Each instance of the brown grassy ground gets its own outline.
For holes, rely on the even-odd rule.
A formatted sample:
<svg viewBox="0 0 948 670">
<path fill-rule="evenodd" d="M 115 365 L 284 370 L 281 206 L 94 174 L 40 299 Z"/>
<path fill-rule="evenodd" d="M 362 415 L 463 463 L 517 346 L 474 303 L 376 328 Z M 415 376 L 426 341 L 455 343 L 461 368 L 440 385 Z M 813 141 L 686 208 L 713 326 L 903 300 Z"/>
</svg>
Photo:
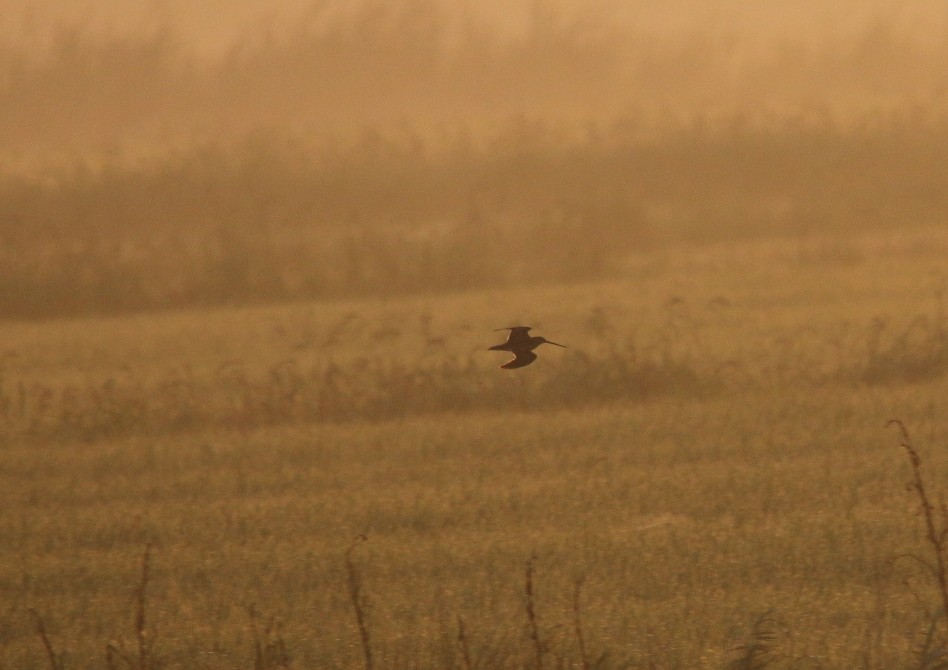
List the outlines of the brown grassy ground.
<svg viewBox="0 0 948 670">
<path fill-rule="evenodd" d="M 926 552 L 904 455 L 886 419 L 900 416 L 912 431 L 936 495 L 946 467 L 948 328 L 943 308 L 945 234 L 939 230 L 697 249 L 629 260 L 624 280 L 386 301 L 333 302 L 1 326 L 4 356 L 0 372 L 0 667 L 50 667 L 29 608 L 41 617 L 54 653 L 65 668 L 105 667 L 107 643 L 137 666 L 136 597 L 144 548 L 151 545 L 144 628 L 150 668 L 276 667 L 285 648 L 289 667 L 360 667 L 364 662 L 343 559 L 355 536 L 366 535 L 351 554 L 376 667 L 465 667 L 465 648 L 472 667 L 533 667 L 536 658 L 524 598 L 525 568 L 532 555 L 535 616 L 546 667 L 583 667 L 575 630 L 574 583 L 583 578 L 579 601 L 587 657 L 605 667 L 722 667 L 745 651 L 756 620 L 772 634 L 771 667 L 912 667 L 938 597 L 926 575 L 896 555 Z M 541 349 L 538 363 L 515 374 L 497 370 L 502 355 L 484 350 L 513 322 L 526 322 L 570 349 Z"/>
</svg>

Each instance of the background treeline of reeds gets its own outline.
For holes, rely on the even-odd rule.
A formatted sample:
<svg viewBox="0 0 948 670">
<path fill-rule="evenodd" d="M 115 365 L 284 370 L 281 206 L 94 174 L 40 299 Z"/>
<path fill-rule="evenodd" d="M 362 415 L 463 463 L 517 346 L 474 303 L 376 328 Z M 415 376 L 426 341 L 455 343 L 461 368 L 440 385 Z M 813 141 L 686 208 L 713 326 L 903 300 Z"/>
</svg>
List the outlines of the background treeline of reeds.
<svg viewBox="0 0 948 670">
<path fill-rule="evenodd" d="M 0 142 L 9 154 L 134 148 L 135 143 L 191 142 L 196 136 L 233 137 L 260 127 L 299 129 L 319 134 L 328 128 L 390 126 L 449 127 L 463 121 L 480 129 L 512 116 L 578 121 L 629 116 L 651 128 L 695 116 L 830 114 L 853 120 L 872 110 L 945 109 L 946 72 L 935 64 L 948 61 L 948 48 L 942 36 L 948 17 L 940 3 L 839 3 L 828 9 L 821 3 L 781 3 L 767 10 L 731 2 L 714 7 L 656 8 L 653 3 L 579 2 L 567 8 L 552 1 L 501 3 L 490 12 L 489 3 L 399 2 L 249 2 L 229 13 L 155 2 L 132 30 L 126 17 L 139 9 L 104 0 L 92 11 L 65 16 L 58 3 L 36 3 L 32 18 L 13 7 L 0 21 L 0 101 Z M 246 16 L 244 25 L 233 25 L 238 12 Z"/>
<path fill-rule="evenodd" d="M 360 3 L 347 9 L 323 1 L 301 11 L 287 26 L 262 17 L 209 55 L 194 36 L 201 29 L 159 18 L 135 31 L 103 30 L 68 20 L 0 42 L 0 318 L 36 318 L 192 306 L 504 287 L 525 282 L 569 282 L 623 273 L 630 255 L 677 243 L 764 235 L 791 236 L 943 221 L 948 210 L 948 107 L 944 102 L 946 53 L 937 6 L 919 5 L 901 13 L 856 7 L 847 26 L 817 21 L 775 33 L 758 14 L 731 6 L 701 27 L 671 13 L 661 21 L 629 21 L 629 12 L 566 12 L 547 2 L 534 3 L 517 29 L 469 11 L 433 2 Z"/>
<path fill-rule="evenodd" d="M 260 133 L 233 144 L 209 143 L 142 163 L 108 162 L 100 166 L 44 171 L 42 175 L 6 174 L 0 180 L 0 313 L 7 317 L 44 317 L 198 305 L 446 291 L 503 286 L 527 281 L 566 282 L 621 274 L 630 256 L 679 242 L 724 241 L 755 236 L 785 236 L 792 240 L 814 233 L 932 224 L 948 217 L 948 117 L 923 121 L 896 116 L 847 130 L 829 121 L 764 125 L 737 118 L 723 125 L 690 124 L 655 140 L 638 138 L 621 123 L 592 126 L 577 134 L 538 122 L 516 121 L 484 143 L 458 132 L 438 141 L 418 135 L 367 131 L 359 139 L 308 143 L 279 132 Z"/>
</svg>

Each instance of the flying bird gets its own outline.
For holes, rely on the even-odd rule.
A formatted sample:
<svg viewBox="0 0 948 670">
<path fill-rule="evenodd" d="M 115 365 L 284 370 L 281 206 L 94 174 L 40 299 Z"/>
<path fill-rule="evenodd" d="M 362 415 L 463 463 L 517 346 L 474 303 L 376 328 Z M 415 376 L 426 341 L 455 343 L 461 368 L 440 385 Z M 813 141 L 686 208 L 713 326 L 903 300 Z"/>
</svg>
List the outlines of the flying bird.
<svg viewBox="0 0 948 670">
<path fill-rule="evenodd" d="M 513 369 L 523 367 L 535 361 L 538 357 L 532 351 L 542 344 L 546 343 L 565 348 L 565 346 L 548 340 L 543 337 L 529 335 L 530 327 L 523 326 L 507 327 L 496 331 L 510 330 L 507 340 L 503 343 L 493 346 L 489 350 L 509 351 L 514 354 L 514 358 L 499 367 L 505 369 Z"/>
</svg>

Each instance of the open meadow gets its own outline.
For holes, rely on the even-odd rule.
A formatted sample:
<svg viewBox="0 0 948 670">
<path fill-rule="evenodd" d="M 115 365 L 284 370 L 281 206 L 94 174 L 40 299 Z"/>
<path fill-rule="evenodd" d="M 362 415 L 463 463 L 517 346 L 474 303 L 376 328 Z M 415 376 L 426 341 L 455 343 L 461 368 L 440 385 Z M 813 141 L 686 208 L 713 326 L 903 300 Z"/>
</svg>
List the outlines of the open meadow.
<svg viewBox="0 0 948 670">
<path fill-rule="evenodd" d="M 948 288 L 948 68 L 948 4 L 934 0 L 652 2 L 648 0 L 33 0 L 3 5 L 0 22 L 0 670 L 551 669 L 947 669 L 948 663 Z M 521 325 L 567 348 L 542 347 L 529 367 L 504 371 L 501 328 Z"/>
<path fill-rule="evenodd" d="M 898 431 L 885 422 L 900 417 L 912 435 L 933 500 L 943 494 L 948 457 L 948 322 L 944 301 L 947 234 L 939 228 L 701 247 L 629 258 L 623 278 L 588 283 L 405 298 L 329 301 L 1 325 L 0 429 L 0 663 L 1 667 L 298 668 L 364 667 L 399 668 L 603 667 L 714 668 L 732 667 L 919 668 L 939 649 L 938 589 L 933 576 L 907 555 L 934 561 Z M 538 362 L 520 371 L 498 370 L 505 354 L 485 351 L 503 335 L 490 330 L 523 321 L 569 349 L 542 348 Z"/>
</svg>

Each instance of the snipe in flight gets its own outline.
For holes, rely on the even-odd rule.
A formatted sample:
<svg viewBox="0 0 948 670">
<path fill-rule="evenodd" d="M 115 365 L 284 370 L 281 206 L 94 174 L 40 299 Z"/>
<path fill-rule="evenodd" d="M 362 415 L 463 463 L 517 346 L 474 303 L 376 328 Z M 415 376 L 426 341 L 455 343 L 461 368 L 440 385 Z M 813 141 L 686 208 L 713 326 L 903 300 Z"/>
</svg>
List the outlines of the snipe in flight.
<svg viewBox="0 0 948 670">
<path fill-rule="evenodd" d="M 528 335 L 532 327 L 520 326 L 497 329 L 499 331 L 506 330 L 510 331 L 507 339 L 504 343 L 493 346 L 488 350 L 510 351 L 515 357 L 499 367 L 505 369 L 513 369 L 523 367 L 535 361 L 537 357 L 532 350 L 545 343 L 565 348 L 565 346 L 548 340 L 543 337 Z"/>
</svg>

